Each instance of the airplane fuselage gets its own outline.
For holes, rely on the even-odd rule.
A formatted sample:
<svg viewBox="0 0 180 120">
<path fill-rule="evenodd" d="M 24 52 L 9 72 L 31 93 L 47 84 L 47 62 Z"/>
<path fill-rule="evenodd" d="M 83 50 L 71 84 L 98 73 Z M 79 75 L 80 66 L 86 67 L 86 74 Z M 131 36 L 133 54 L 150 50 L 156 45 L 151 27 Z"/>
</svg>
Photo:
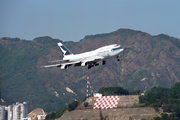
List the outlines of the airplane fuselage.
<svg viewBox="0 0 180 120">
<path fill-rule="evenodd" d="M 118 46 L 115 44 L 111 45 L 110 45 L 99 48 L 95 50 L 79 54 L 76 54 L 72 56 L 73 55 L 65 56 L 64 56 L 63 60 L 74 61 L 79 61 L 77 60 L 81 61 L 89 59 L 92 57 L 93 60 L 95 57 L 102 57 L 102 59 L 108 59 L 112 57 L 117 56 L 119 55 L 122 50 L 123 52 L 123 49 L 119 46 Z"/>
</svg>

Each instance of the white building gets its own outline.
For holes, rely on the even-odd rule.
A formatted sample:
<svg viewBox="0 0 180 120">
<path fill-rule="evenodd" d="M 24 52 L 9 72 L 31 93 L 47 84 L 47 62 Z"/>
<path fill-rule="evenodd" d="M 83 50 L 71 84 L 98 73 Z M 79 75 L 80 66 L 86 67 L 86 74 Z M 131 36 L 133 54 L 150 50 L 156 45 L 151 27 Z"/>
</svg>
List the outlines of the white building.
<svg viewBox="0 0 180 120">
<path fill-rule="evenodd" d="M 44 120 L 46 116 L 47 115 L 37 115 L 38 120 Z"/>
<path fill-rule="evenodd" d="M 23 104 L 20 104 L 21 108 L 21 119 L 24 118 L 26 118 L 28 113 L 28 107 L 27 102 L 23 102 Z"/>
<path fill-rule="evenodd" d="M 102 97 L 102 94 L 100 93 L 94 93 L 94 95 L 93 93 L 94 97 Z"/>
<path fill-rule="evenodd" d="M 6 116 L 5 115 L 6 111 L 5 110 L 5 106 L 1 106 L 0 104 L 0 120 L 6 120 Z"/>
<path fill-rule="evenodd" d="M 17 102 L 15 103 L 17 104 L 9 105 L 7 106 L 9 107 L 3 106 L 0 105 L 0 120 L 23 120 L 23 118 L 26 118 L 28 113 L 28 106 L 26 102 L 21 103 Z M 29 118 L 28 120 L 30 120 Z"/>
<path fill-rule="evenodd" d="M 30 117 L 26 117 L 26 118 L 21 119 L 23 120 L 32 120 L 32 118 Z"/>
<path fill-rule="evenodd" d="M 13 105 L 9 105 L 7 109 L 8 114 L 7 115 L 7 120 L 13 120 Z"/>
<path fill-rule="evenodd" d="M 15 105 L 13 105 L 13 120 L 20 120 L 20 110 L 21 110 L 19 105 L 19 101 L 18 103 L 17 101 Z"/>
<path fill-rule="evenodd" d="M 13 105 L 13 110 L 12 117 L 13 115 L 13 120 L 22 120 L 22 119 L 27 117 L 28 111 L 28 107 L 26 102 L 22 103 L 24 104 L 18 102 L 17 101 L 15 105 Z"/>
</svg>

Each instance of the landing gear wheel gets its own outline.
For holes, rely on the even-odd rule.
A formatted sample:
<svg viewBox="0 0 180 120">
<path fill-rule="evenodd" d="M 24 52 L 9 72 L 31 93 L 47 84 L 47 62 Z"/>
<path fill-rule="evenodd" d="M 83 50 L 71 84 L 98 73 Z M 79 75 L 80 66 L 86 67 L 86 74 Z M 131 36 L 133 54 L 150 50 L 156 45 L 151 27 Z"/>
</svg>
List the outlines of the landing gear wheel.
<svg viewBox="0 0 180 120">
<path fill-rule="evenodd" d="M 118 55 L 117 58 L 118 63 L 120 60 Z"/>
<path fill-rule="evenodd" d="M 88 65 L 88 69 L 92 69 L 90 68 L 94 66 L 92 65 Z"/>
<path fill-rule="evenodd" d="M 103 60 L 102 65 L 105 65 L 106 63 L 106 61 L 104 61 Z"/>
<path fill-rule="evenodd" d="M 91 69 L 91 66 L 88 66 L 88 69 Z"/>
</svg>

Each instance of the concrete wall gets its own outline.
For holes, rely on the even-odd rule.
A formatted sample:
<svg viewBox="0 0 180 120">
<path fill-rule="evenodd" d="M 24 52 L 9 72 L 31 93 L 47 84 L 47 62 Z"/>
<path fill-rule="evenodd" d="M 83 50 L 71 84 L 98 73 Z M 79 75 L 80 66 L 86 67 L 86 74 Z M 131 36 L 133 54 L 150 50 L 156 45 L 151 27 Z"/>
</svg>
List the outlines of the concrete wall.
<svg viewBox="0 0 180 120">
<path fill-rule="evenodd" d="M 139 105 L 139 95 L 129 95 L 125 96 L 120 96 L 120 99 L 118 103 L 118 108 L 122 108 L 131 107 L 135 107 Z"/>
</svg>

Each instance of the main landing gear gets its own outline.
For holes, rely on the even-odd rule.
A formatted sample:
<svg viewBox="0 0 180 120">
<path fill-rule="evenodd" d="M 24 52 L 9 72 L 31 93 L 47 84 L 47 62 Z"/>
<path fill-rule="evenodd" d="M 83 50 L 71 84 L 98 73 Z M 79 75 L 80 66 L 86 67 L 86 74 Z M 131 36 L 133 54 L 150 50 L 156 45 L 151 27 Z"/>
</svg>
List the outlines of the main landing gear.
<svg viewBox="0 0 180 120">
<path fill-rule="evenodd" d="M 88 69 L 92 69 L 90 68 L 94 66 L 92 65 L 88 65 Z"/>
<path fill-rule="evenodd" d="M 117 56 L 117 60 L 119 63 L 120 59 L 119 56 Z"/>
<path fill-rule="evenodd" d="M 100 64 L 95 62 L 93 63 L 88 64 L 88 69 L 91 69 L 91 67 L 98 66 Z"/>
<path fill-rule="evenodd" d="M 106 63 L 107 62 L 103 60 L 102 63 L 102 65 L 105 65 Z"/>
</svg>

